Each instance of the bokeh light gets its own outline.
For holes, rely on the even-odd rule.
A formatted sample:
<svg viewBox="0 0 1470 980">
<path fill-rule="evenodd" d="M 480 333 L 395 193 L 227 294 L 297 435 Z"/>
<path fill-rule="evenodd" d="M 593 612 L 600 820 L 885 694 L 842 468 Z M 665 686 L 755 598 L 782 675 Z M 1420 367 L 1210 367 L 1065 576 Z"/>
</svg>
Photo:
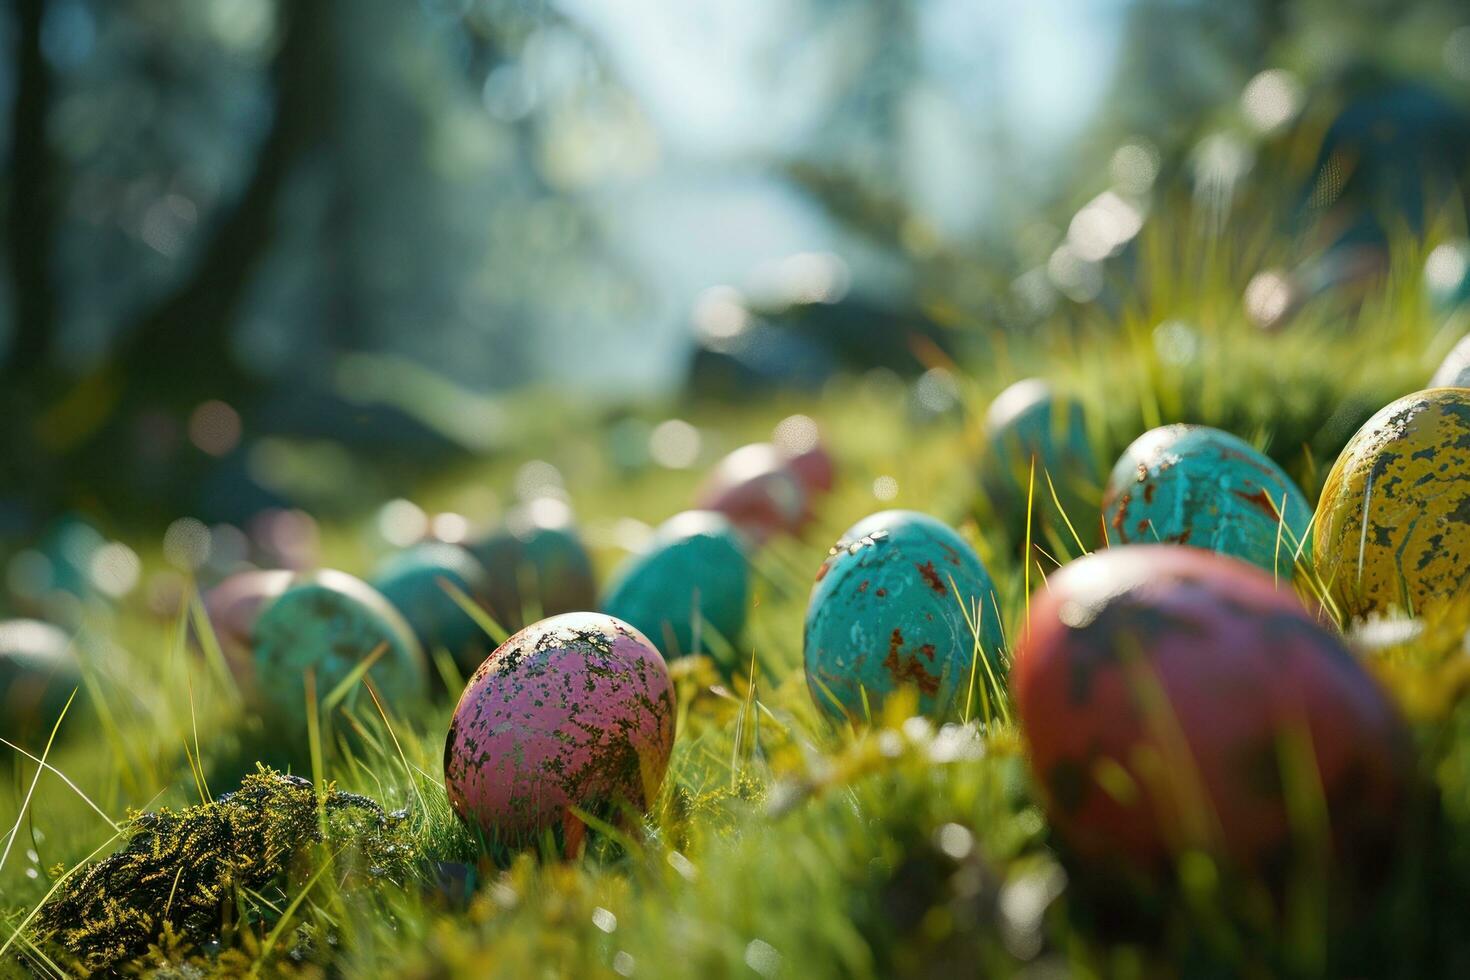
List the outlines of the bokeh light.
<svg viewBox="0 0 1470 980">
<path fill-rule="evenodd" d="M 698 460 L 702 443 L 699 430 L 689 423 L 680 419 L 670 419 L 656 425 L 650 434 L 648 447 L 650 456 L 658 465 L 671 469 L 685 469 L 691 466 Z"/>
<path fill-rule="evenodd" d="M 397 548 L 405 548 L 423 539 L 429 530 L 429 518 L 423 509 L 413 502 L 406 499 L 399 498 L 387 502 L 379 509 L 376 522 L 379 535 L 390 545 Z"/>
<path fill-rule="evenodd" d="M 212 400 L 203 403 L 196 407 L 190 417 L 188 425 L 189 438 L 193 445 L 211 456 L 225 456 L 238 445 L 241 437 L 241 418 L 236 410 L 222 401 Z"/>
</svg>

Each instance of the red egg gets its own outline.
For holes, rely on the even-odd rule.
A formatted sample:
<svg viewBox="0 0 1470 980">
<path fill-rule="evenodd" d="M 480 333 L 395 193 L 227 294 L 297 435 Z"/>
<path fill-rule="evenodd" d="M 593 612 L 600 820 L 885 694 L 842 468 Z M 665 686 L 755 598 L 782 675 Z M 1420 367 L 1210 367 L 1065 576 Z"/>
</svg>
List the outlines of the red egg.
<svg viewBox="0 0 1470 980">
<path fill-rule="evenodd" d="M 730 453 L 713 469 L 696 498 L 696 509 L 720 511 L 756 545 L 778 535 L 799 533 L 808 517 L 807 493 L 785 456 L 772 444 L 750 444 Z"/>
<path fill-rule="evenodd" d="M 774 445 L 786 458 L 788 468 L 793 472 L 810 498 L 830 492 L 835 484 L 835 464 L 832 456 L 823 442 L 816 423 L 809 417 L 802 415 L 793 415 L 781 421 L 775 428 L 773 438 Z"/>
<path fill-rule="evenodd" d="M 1366 859 L 1389 841 L 1406 778 L 1407 731 L 1387 697 L 1332 631 L 1314 621 L 1291 590 L 1276 587 L 1270 574 L 1235 559 L 1177 545 L 1118 546 L 1077 560 L 1053 575 L 1034 601 L 1012 665 L 1013 688 L 1033 771 L 1055 829 L 1077 855 L 1093 861 L 1156 868 L 1184 849 L 1199 848 L 1257 869 L 1278 868 L 1291 840 L 1286 801 L 1291 789 L 1320 794 L 1339 853 Z"/>
</svg>

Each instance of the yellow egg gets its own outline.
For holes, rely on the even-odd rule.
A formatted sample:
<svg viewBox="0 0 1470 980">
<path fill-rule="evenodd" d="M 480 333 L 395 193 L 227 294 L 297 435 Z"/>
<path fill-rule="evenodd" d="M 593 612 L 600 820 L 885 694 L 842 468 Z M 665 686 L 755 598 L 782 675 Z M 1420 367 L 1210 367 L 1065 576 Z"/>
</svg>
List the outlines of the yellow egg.
<svg viewBox="0 0 1470 980">
<path fill-rule="evenodd" d="M 1432 388 L 1400 398 L 1379 411 L 1356 433 L 1330 471 L 1315 515 L 1314 550 L 1317 570 L 1341 611 L 1355 617 L 1395 611 L 1417 614 L 1446 606 L 1470 590 L 1470 388 Z"/>
</svg>

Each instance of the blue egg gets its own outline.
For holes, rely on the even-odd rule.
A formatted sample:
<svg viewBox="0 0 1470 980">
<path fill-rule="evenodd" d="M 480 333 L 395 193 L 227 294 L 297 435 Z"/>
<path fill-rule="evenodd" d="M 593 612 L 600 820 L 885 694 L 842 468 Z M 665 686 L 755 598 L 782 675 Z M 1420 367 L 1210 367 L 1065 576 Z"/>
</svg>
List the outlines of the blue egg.
<svg viewBox="0 0 1470 980">
<path fill-rule="evenodd" d="M 472 601 L 478 601 L 486 590 L 488 577 L 485 569 L 473 555 L 458 545 L 429 541 L 390 557 L 379 569 L 371 583 L 405 618 L 420 643 L 428 650 L 445 649 L 453 656 L 460 667 L 467 671 L 475 670 L 494 646 L 490 637 L 445 587 L 447 583 Z"/>
<path fill-rule="evenodd" d="M 570 507 L 556 498 L 541 497 L 511 511 L 503 527 L 467 546 L 471 553 L 481 562 L 489 576 L 485 593 L 487 607 L 494 620 L 509 632 L 515 632 L 540 619 L 565 613 L 590 611 L 596 604 L 596 583 L 591 560 L 576 527 Z"/>
<path fill-rule="evenodd" d="M 602 603 L 603 611 L 636 627 L 669 659 L 695 652 L 710 652 L 722 660 L 744 625 L 747 611 L 750 571 L 743 538 L 724 515 L 711 511 L 686 511 L 660 525 L 646 551 L 629 559 L 617 573 Z"/>
<path fill-rule="evenodd" d="M 985 430 L 986 444 L 981 463 L 981 483 L 996 512 L 1017 539 L 1023 537 L 1029 497 L 1033 520 L 1051 525 L 1065 541 L 1071 542 L 1067 521 L 1088 544 L 1096 535 L 1098 491 L 1095 458 L 1087 434 L 1082 406 L 1078 402 L 1056 396 L 1047 382 L 1033 378 L 1014 383 L 994 399 L 987 413 Z M 1056 511 L 1056 501 L 1060 501 L 1066 521 Z"/>
<path fill-rule="evenodd" d="M 427 685 L 426 665 L 422 651 L 408 624 L 385 598 L 361 580 L 342 572 L 326 570 L 304 577 L 268 605 L 255 623 L 253 653 L 257 691 L 263 707 L 276 719 L 299 722 L 305 719 L 307 699 L 306 675 L 313 674 L 318 705 L 368 657 L 377 656 L 367 673 L 389 707 L 424 696 Z M 359 682 L 347 692 L 344 704 L 367 699 Z"/>
<path fill-rule="evenodd" d="M 805 629 L 805 671 L 812 698 L 829 717 L 863 720 L 869 711 L 877 712 L 885 698 L 900 688 L 916 688 L 921 712 L 935 718 L 981 714 L 982 692 L 1001 678 L 1003 637 L 992 580 L 977 555 L 953 529 L 932 517 L 912 511 L 892 510 L 871 515 L 847 530 L 820 568 L 809 600 Z M 969 624 L 977 616 L 979 645 L 986 663 L 975 661 L 976 633 Z"/>
<path fill-rule="evenodd" d="M 1103 514 L 1111 543 L 1179 543 L 1227 554 L 1290 578 L 1297 553 L 1311 553 L 1303 543 L 1313 513 L 1302 492 L 1275 462 L 1232 434 L 1205 426 L 1176 424 L 1150 430 L 1128 447 L 1113 469 L 1104 496 Z"/>
</svg>

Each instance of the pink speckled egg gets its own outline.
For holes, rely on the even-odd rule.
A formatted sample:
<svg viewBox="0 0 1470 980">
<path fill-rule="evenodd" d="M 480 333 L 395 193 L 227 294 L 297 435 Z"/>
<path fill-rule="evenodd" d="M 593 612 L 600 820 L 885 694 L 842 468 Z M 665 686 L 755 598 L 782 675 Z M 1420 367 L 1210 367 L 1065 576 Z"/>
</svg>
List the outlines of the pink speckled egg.
<svg viewBox="0 0 1470 980">
<path fill-rule="evenodd" d="M 778 535 L 799 533 L 809 515 L 807 492 L 784 454 L 773 445 L 766 443 L 746 445 L 730 453 L 714 467 L 697 496 L 696 509 L 721 512 L 757 546 Z"/>
<path fill-rule="evenodd" d="M 458 815 L 496 840 L 521 844 L 546 829 L 561 828 L 568 853 L 575 851 L 585 829 L 569 808 L 616 817 L 629 807 L 644 811 L 656 796 L 668 766 L 674 735 L 675 696 L 663 656 L 639 631 L 614 617 L 593 613 L 572 613 L 545 619 L 513 635 L 483 663 L 470 680 L 455 711 L 444 749 L 445 782 L 450 802 Z"/>
</svg>

